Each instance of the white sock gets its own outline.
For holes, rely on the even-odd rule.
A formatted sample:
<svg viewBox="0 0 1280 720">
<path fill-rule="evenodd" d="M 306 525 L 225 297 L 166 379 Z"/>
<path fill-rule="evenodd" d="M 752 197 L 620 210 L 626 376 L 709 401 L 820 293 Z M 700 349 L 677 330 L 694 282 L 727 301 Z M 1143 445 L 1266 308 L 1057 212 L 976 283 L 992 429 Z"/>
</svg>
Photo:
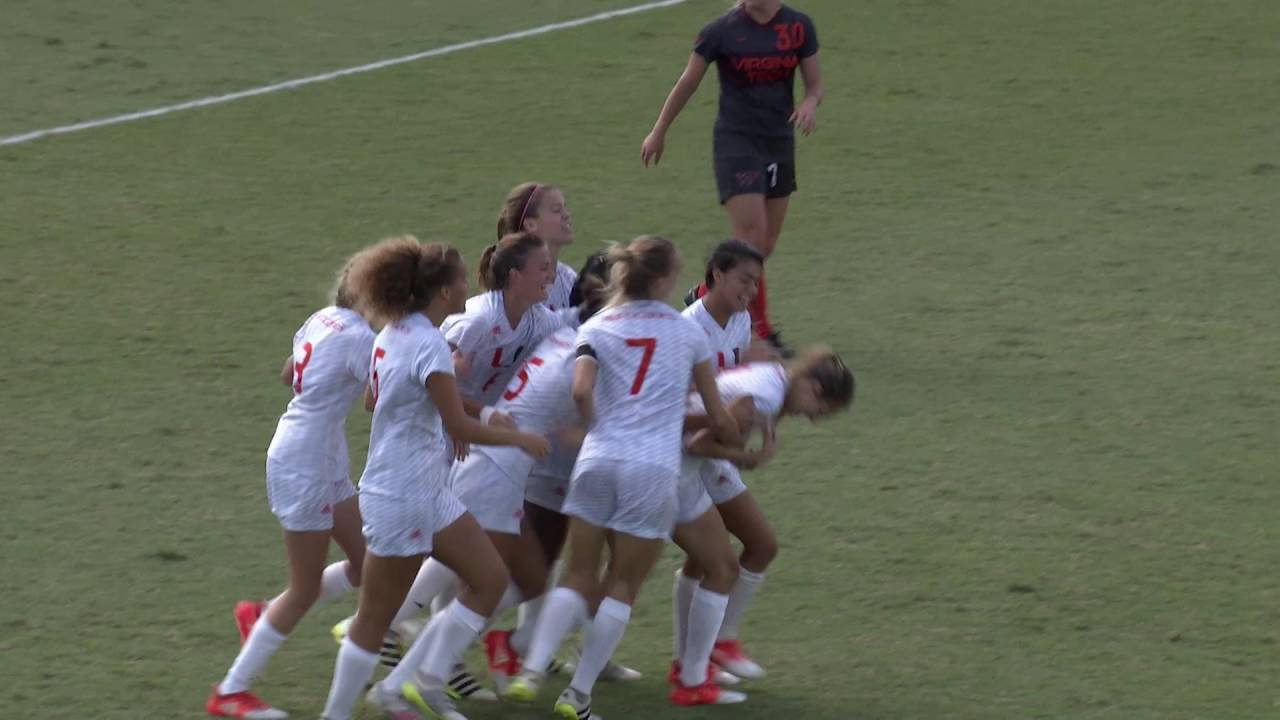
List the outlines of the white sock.
<svg viewBox="0 0 1280 720">
<path fill-rule="evenodd" d="M 533 632 L 528 654 L 525 658 L 524 666 L 541 672 L 545 670 L 553 655 L 568 634 L 574 631 L 587 618 L 587 604 L 581 595 L 572 589 L 561 587 L 548 593 Z"/>
<path fill-rule="evenodd" d="M 418 668 L 426 675 L 443 681 L 447 679 L 450 671 L 461 659 L 470 644 L 475 640 L 486 624 L 486 618 L 463 604 L 456 599 L 433 619 L 427 630 L 435 629 L 426 655 Z"/>
<path fill-rule="evenodd" d="M 510 645 L 522 658 L 527 654 L 536 622 L 548 594 L 544 593 L 535 598 L 523 602 L 518 608 L 517 626 L 510 638 Z"/>
<path fill-rule="evenodd" d="M 253 680 L 259 675 L 275 652 L 281 647 L 287 637 L 275 630 L 263 615 L 254 625 L 244 645 L 217 690 L 221 694 L 232 694 L 248 690 Z"/>
<path fill-rule="evenodd" d="M 705 681 L 707 668 L 717 637 L 717 631 L 721 628 L 730 596 L 709 591 L 698 586 L 693 593 L 687 624 L 687 637 L 681 658 L 681 683 L 688 687 L 700 685 Z"/>
<path fill-rule="evenodd" d="M 684 574 L 682 569 L 678 569 L 675 574 L 675 581 L 673 587 L 673 628 L 674 658 L 681 658 L 685 649 L 690 609 L 694 592 L 699 586 L 699 581 Z"/>
<path fill-rule="evenodd" d="M 322 715 L 325 720 L 349 720 L 352 710 L 371 679 L 378 662 L 378 653 L 362 650 L 348 638 L 343 641 L 336 660 L 334 676 L 326 704 Z"/>
<path fill-rule="evenodd" d="M 456 584 L 457 575 L 446 566 L 433 558 L 429 558 L 421 567 L 401 607 L 393 619 L 392 627 L 405 620 L 418 614 L 432 603 L 432 601 L 448 588 Z"/>
<path fill-rule="evenodd" d="M 441 612 L 452 602 L 457 598 L 457 583 L 456 580 L 442 589 L 430 602 L 430 609 L 433 614 Z"/>
<path fill-rule="evenodd" d="M 718 635 L 718 640 L 732 640 L 738 638 L 738 626 L 746 609 L 763 583 L 765 578 L 764 573 L 755 573 L 740 567 L 738 576 L 728 596 L 728 605 L 725 611 L 724 620 Z"/>
<path fill-rule="evenodd" d="M 615 599 L 606 597 L 600 604 L 595 616 L 586 632 L 580 657 L 570 687 L 587 695 L 591 694 L 594 684 L 603 668 L 612 656 L 624 634 L 631 615 L 631 607 Z"/>
</svg>

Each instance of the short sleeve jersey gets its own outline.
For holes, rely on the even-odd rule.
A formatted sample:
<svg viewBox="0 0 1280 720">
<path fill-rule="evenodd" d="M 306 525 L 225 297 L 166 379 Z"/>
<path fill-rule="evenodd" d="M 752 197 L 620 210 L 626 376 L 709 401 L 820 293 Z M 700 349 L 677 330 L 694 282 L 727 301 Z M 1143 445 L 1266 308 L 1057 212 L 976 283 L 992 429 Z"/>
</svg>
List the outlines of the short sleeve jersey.
<svg viewBox="0 0 1280 720">
<path fill-rule="evenodd" d="M 580 327 L 577 340 L 580 353 L 589 347 L 598 365 L 594 396 L 595 417 L 579 454 L 579 461 L 599 458 L 657 465 L 675 473 L 679 467 L 685 401 L 695 364 L 712 359 L 704 333 L 695 324 L 665 304 L 657 301 L 635 301 L 603 309 Z M 576 362 L 591 362 L 581 357 Z"/>
<path fill-rule="evenodd" d="M 718 374 L 716 380 L 721 399 L 727 405 L 740 398 L 750 396 L 754 401 L 756 427 L 771 427 L 782 413 L 788 388 L 787 372 L 782 364 L 770 362 L 746 364 Z M 690 412 L 697 413 L 706 411 L 700 397 L 695 393 L 690 396 Z"/>
<path fill-rule="evenodd" d="M 703 299 L 699 299 L 683 311 L 681 314 L 693 321 L 705 332 L 717 371 L 735 368 L 742 362 L 750 345 L 752 333 L 750 314 L 744 311 L 733 314 L 723 328 L 705 307 Z"/>
<path fill-rule="evenodd" d="M 466 360 L 467 372 L 458 378 L 459 390 L 463 397 L 486 406 L 494 405 L 531 350 L 545 337 L 569 322 L 571 313 L 554 312 L 544 305 L 534 305 L 526 311 L 514 329 L 507 320 L 502 291 L 491 291 L 468 299 L 464 313 L 447 317 L 443 325 L 444 336 L 449 345 L 459 350 Z"/>
<path fill-rule="evenodd" d="M 268 451 L 270 457 L 301 467 L 320 462 L 326 457 L 345 457 L 345 437 L 343 430 L 346 416 L 353 404 L 361 395 L 368 380 L 370 352 L 374 341 L 374 334 L 361 315 L 353 310 L 330 306 L 313 313 L 294 335 L 292 359 L 293 367 L 292 384 L 293 396 L 279 422 Z"/>
<path fill-rule="evenodd" d="M 818 53 L 818 41 L 812 20 L 805 14 L 784 5 L 768 23 L 757 23 L 740 4 L 705 26 L 697 37 L 693 51 L 717 67 L 720 83 L 719 112 L 715 126 L 716 132 L 733 132 L 765 137 L 791 137 L 795 133 L 788 120 L 794 109 L 794 78 L 799 62 Z"/>
<path fill-rule="evenodd" d="M 370 384 L 375 397 L 368 457 L 360 485 L 361 494 L 413 500 L 445 488 L 450 458 L 439 413 L 426 390 L 427 379 L 434 373 L 454 374 L 451 351 L 440 331 L 423 314 L 416 313 L 388 325 L 378 334 L 372 355 Z"/>
<path fill-rule="evenodd" d="M 562 262 L 557 264 L 555 281 L 549 291 L 546 305 L 551 311 L 563 310 L 570 307 L 570 295 L 573 287 L 577 280 L 577 273 L 573 268 Z"/>
</svg>

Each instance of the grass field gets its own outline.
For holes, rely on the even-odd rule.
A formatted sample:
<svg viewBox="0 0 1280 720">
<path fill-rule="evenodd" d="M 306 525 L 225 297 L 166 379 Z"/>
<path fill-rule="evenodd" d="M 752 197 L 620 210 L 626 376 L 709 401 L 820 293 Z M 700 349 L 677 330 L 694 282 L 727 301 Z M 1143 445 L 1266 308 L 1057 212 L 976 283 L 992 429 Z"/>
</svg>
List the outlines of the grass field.
<svg viewBox="0 0 1280 720">
<path fill-rule="evenodd" d="M 596 703 L 607 718 L 984 718 L 1265 718 L 1280 709 L 1280 555 L 1274 514 L 1280 499 L 1280 83 L 1280 6 L 1268 0 L 1191 3 L 1150 0 L 806 0 L 820 32 L 829 91 L 815 136 L 799 143 L 800 190 L 769 279 L 775 309 L 791 341 L 832 343 L 859 371 L 856 411 L 829 424 L 784 426 L 780 459 L 748 480 L 778 527 L 784 549 L 744 630 L 749 647 L 773 671 L 743 707 L 677 711 L 665 704 L 662 680 L 669 650 L 669 575 L 662 569 L 641 601 L 620 656 L 648 673 L 642 685 L 600 688 Z M 0 307 L 4 307 L 0 415 L 4 500 L 0 505 L 0 718 L 199 718 L 207 691 L 236 652 L 232 602 L 275 593 L 284 572 L 276 522 L 264 505 L 263 453 L 288 395 L 274 378 L 295 327 L 321 302 L 331 273 L 352 250 L 391 232 L 452 241 L 476 257 L 507 188 L 529 178 L 562 184 L 577 221 L 574 264 L 601 242 L 661 231 L 685 249 L 692 280 L 703 249 L 726 229 L 712 189 L 708 152 L 715 88 L 708 82 L 672 132 L 662 166 L 643 171 L 638 148 L 699 27 L 728 3 L 696 0 L 677 7 L 236 103 L 0 149 Z M 0 33 L 0 136 L 238 89 L 620 7 L 630 0 L 309 3 L 7 1 Z M 352 608 L 342 603 L 306 619 L 259 685 L 265 697 L 303 718 L 319 715 L 335 657 L 327 626 Z M 544 717 L 544 708 L 467 707 L 478 719 Z M 368 436 L 360 414 L 349 425 L 357 465 Z"/>
</svg>

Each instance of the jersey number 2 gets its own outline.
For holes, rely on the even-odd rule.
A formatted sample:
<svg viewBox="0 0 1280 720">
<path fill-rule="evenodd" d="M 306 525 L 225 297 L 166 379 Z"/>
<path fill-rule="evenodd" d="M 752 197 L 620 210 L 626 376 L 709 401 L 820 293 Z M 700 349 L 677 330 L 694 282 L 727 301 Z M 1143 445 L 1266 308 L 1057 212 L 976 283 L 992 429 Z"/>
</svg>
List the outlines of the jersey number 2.
<svg viewBox="0 0 1280 720">
<path fill-rule="evenodd" d="M 643 385 L 653 355 L 656 349 L 657 338 L 634 338 L 625 340 L 627 346 L 643 348 L 643 355 L 630 391 L 630 395 L 638 395 Z"/>
<path fill-rule="evenodd" d="M 313 347 L 312 343 L 307 342 L 303 344 L 304 356 L 302 362 L 293 362 L 294 376 L 293 391 L 297 394 L 301 394 L 303 387 L 303 374 L 312 357 Z"/>
</svg>

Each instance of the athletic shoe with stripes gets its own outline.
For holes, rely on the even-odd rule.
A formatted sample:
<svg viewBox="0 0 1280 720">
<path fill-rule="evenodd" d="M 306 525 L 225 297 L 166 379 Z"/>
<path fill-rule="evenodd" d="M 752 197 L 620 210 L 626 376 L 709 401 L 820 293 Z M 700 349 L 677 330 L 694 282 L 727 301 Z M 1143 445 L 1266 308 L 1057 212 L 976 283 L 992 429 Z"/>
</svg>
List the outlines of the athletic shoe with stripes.
<svg viewBox="0 0 1280 720">
<path fill-rule="evenodd" d="M 252 693 L 247 691 L 222 695 L 218 693 L 215 687 L 206 704 L 206 712 L 213 717 L 232 718 L 243 720 L 285 720 L 289 717 L 287 712 L 272 707 Z"/>
<path fill-rule="evenodd" d="M 630 682 L 638 680 L 643 677 L 641 672 L 610 659 L 601 671 L 599 679 L 606 681 L 621 682 Z M 561 662 L 562 668 L 570 673 L 576 669 L 576 662 L 580 654 L 579 651 L 571 651 L 571 659 Z M 549 669 L 547 673 L 551 674 L 559 671 Z"/>
<path fill-rule="evenodd" d="M 411 682 L 402 683 L 401 690 L 403 698 L 413 705 L 424 716 L 433 720 L 466 720 L 465 716 L 458 712 L 452 700 L 442 687 L 427 688 Z M 392 720 L 401 720 L 399 717 Z"/>
<path fill-rule="evenodd" d="M 241 601 L 235 605 L 233 613 L 237 626 L 242 646 L 246 642 L 253 627 L 267 608 L 267 602 Z"/>
<path fill-rule="evenodd" d="M 486 687 L 463 665 L 455 666 L 447 684 L 447 694 L 457 700 L 497 701 L 498 697 L 494 691 Z"/>
<path fill-rule="evenodd" d="M 504 700 L 519 702 L 532 702 L 536 697 L 545 678 L 545 674 L 530 669 L 526 667 L 507 684 L 502 696 Z"/>
<path fill-rule="evenodd" d="M 592 713 L 591 702 L 591 697 L 570 687 L 565 689 L 561 694 L 554 707 L 554 713 L 565 720 L 603 720 L 599 716 Z"/>
</svg>

